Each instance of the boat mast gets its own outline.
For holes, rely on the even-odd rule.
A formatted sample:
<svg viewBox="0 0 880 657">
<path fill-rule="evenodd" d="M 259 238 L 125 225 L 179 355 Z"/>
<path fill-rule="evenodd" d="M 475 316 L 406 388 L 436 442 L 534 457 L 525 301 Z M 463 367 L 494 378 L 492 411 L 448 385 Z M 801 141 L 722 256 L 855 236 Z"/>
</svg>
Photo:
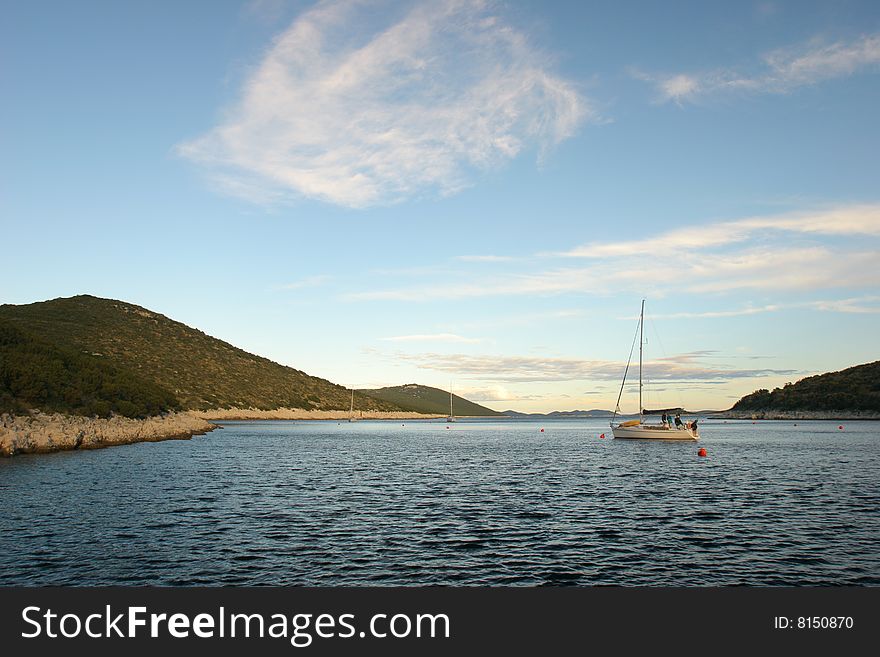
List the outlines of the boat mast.
<svg viewBox="0 0 880 657">
<path fill-rule="evenodd" d="M 354 394 L 354 390 L 352 387 L 351 392 L 351 402 L 350 413 L 350 417 L 353 417 L 353 410 Z"/>
<path fill-rule="evenodd" d="M 645 300 L 643 298 L 641 306 L 640 321 L 639 323 L 640 327 L 640 335 L 639 339 L 640 343 L 639 362 L 639 413 L 640 425 L 643 421 L 642 388 L 643 384 L 642 379 L 643 342 L 643 331 L 644 309 Z"/>
<path fill-rule="evenodd" d="M 453 401 L 452 384 L 450 384 L 450 415 L 449 413 L 450 418 L 454 417 L 453 414 Z"/>
</svg>

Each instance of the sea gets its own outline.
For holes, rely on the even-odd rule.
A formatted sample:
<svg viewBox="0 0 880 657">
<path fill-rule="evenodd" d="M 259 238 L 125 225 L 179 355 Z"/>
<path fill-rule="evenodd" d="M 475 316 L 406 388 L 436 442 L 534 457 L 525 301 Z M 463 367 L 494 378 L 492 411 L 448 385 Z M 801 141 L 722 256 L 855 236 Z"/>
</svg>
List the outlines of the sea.
<svg viewBox="0 0 880 657">
<path fill-rule="evenodd" d="M 0 585 L 43 585 L 562 586 L 783 586 L 880 585 L 880 421 L 702 421 L 700 443 L 612 440 L 607 419 L 549 420 L 461 419 L 449 424 L 443 421 L 302 421 L 224 422 L 221 429 L 193 439 L 40 455 L 22 455 L 0 461 Z"/>
</svg>

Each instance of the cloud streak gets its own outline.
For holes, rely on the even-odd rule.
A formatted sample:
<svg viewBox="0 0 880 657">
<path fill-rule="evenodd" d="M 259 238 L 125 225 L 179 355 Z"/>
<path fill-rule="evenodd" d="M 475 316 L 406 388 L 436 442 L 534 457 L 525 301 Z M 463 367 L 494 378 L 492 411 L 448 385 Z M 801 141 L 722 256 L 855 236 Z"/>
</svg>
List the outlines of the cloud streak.
<svg viewBox="0 0 880 657">
<path fill-rule="evenodd" d="M 498 167 L 530 148 L 537 148 L 542 157 L 552 146 L 571 136 L 585 119 L 596 118 L 589 104 L 571 83 L 550 73 L 550 59 L 490 10 L 489 2 L 452 0 L 385 7 L 383 12 L 353 0 L 322 2 L 300 16 L 274 43 L 243 86 L 240 99 L 227 113 L 224 121 L 205 135 L 179 145 L 177 152 L 211 170 L 215 183 L 230 193 L 256 201 L 300 196 L 354 208 L 392 203 L 423 194 L 449 195 L 470 185 L 476 172 Z"/>
<path fill-rule="evenodd" d="M 880 236 L 880 204 L 863 204 L 837 207 L 815 212 L 804 212 L 773 216 L 761 216 L 732 221 L 686 227 L 670 231 L 642 240 L 634 240 L 609 243 L 592 243 L 555 255 L 577 258 L 595 258 L 659 254 L 673 252 L 698 250 L 740 243 L 758 236 L 766 238 L 768 232 L 828 236 Z"/>
<path fill-rule="evenodd" d="M 816 39 L 796 47 L 778 49 L 763 55 L 763 70 L 752 75 L 744 75 L 733 69 L 723 69 L 694 73 L 681 73 L 661 75 L 633 71 L 634 77 L 652 83 L 657 91 L 659 102 L 674 102 L 680 105 L 710 96 L 728 93 L 767 93 L 778 94 L 787 93 L 799 87 L 815 84 L 826 80 L 853 75 L 864 69 L 876 68 L 880 63 L 880 34 L 874 33 L 852 40 L 826 44 Z"/>
<path fill-rule="evenodd" d="M 424 285 L 349 294 L 347 298 L 357 300 L 426 301 L 436 299 L 459 299 L 519 295 L 545 296 L 572 293 L 599 295 L 634 292 L 660 298 L 670 292 L 703 293 L 767 290 L 792 291 L 880 286 L 880 268 L 876 264 L 876 251 L 869 242 L 880 236 L 880 204 L 837 207 L 815 212 L 752 217 L 740 220 L 693 226 L 660 233 L 646 239 L 601 243 L 591 243 L 560 253 L 543 254 L 542 264 L 552 257 L 557 266 L 534 272 L 473 276 Z M 849 241 L 845 248 L 828 243 L 832 239 Z M 561 263 L 580 260 L 587 263 L 581 266 L 565 266 Z M 532 262 L 520 263 L 532 268 Z"/>
<path fill-rule="evenodd" d="M 624 370 L 624 363 L 613 361 L 512 356 L 429 353 L 415 354 L 396 354 L 394 358 L 412 362 L 420 367 L 446 373 L 454 373 L 458 379 L 489 381 L 505 384 L 582 380 L 597 381 L 620 381 Z M 709 367 L 699 364 L 693 354 L 686 354 L 680 357 L 673 357 L 645 362 L 643 371 L 646 380 L 658 382 L 721 382 L 767 376 L 790 375 L 796 371 L 785 369 L 726 369 Z"/>
</svg>

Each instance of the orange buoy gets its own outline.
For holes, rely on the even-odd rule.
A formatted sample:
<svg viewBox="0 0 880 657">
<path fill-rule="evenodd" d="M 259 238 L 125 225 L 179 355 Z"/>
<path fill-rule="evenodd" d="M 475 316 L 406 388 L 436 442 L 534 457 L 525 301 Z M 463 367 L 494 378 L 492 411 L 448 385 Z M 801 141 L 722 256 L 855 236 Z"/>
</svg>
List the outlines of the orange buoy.
<svg viewBox="0 0 880 657">
<path fill-rule="evenodd" d="M 706 449 L 701 447 L 698 451 L 698 456 L 701 457 L 705 457 L 707 456 L 707 452 Z"/>
</svg>

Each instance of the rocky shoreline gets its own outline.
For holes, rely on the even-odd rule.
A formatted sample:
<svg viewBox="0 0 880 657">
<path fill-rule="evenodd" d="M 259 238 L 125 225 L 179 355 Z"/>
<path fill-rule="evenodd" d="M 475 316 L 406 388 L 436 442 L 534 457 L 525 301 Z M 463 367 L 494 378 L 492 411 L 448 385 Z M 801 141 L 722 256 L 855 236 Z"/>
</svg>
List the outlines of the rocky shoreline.
<svg viewBox="0 0 880 657">
<path fill-rule="evenodd" d="M 214 409 L 196 412 L 200 417 L 209 420 L 348 420 L 351 414 L 346 410 L 310 410 L 291 408 L 282 408 L 270 410 L 232 408 L 228 409 Z M 425 414 L 413 412 L 355 411 L 355 419 L 385 419 L 389 420 L 406 419 L 435 419 L 447 416 L 436 414 Z"/>
<path fill-rule="evenodd" d="M 117 416 L 110 418 L 94 418 L 57 414 L 50 414 L 34 411 L 28 415 L 0 415 L 0 457 L 34 453 L 48 453 L 67 450 L 92 449 L 143 442 L 153 442 L 176 439 L 186 439 L 212 431 L 219 426 L 212 421 L 237 420 L 347 420 L 350 416 L 349 411 L 323 411 L 285 408 L 269 410 L 231 408 L 180 412 L 140 419 L 133 419 Z M 356 411 L 356 419 L 434 419 L 446 416 L 406 412 Z"/>
<path fill-rule="evenodd" d="M 30 414 L 14 416 L 6 414 L 0 415 L 0 456 L 13 456 L 17 454 L 42 453 L 81 449 L 94 449 L 140 442 L 152 442 L 174 439 L 186 439 L 209 432 L 218 426 L 191 412 L 172 413 L 141 419 L 132 419 L 118 416 L 109 418 L 91 418 L 59 414 L 47 414 L 35 411 Z"/>
<path fill-rule="evenodd" d="M 734 419 L 759 420 L 880 420 L 880 413 L 873 411 L 854 411 L 850 410 L 832 411 L 797 411 L 755 410 L 751 411 L 727 411 L 710 415 L 710 419 Z"/>
</svg>

